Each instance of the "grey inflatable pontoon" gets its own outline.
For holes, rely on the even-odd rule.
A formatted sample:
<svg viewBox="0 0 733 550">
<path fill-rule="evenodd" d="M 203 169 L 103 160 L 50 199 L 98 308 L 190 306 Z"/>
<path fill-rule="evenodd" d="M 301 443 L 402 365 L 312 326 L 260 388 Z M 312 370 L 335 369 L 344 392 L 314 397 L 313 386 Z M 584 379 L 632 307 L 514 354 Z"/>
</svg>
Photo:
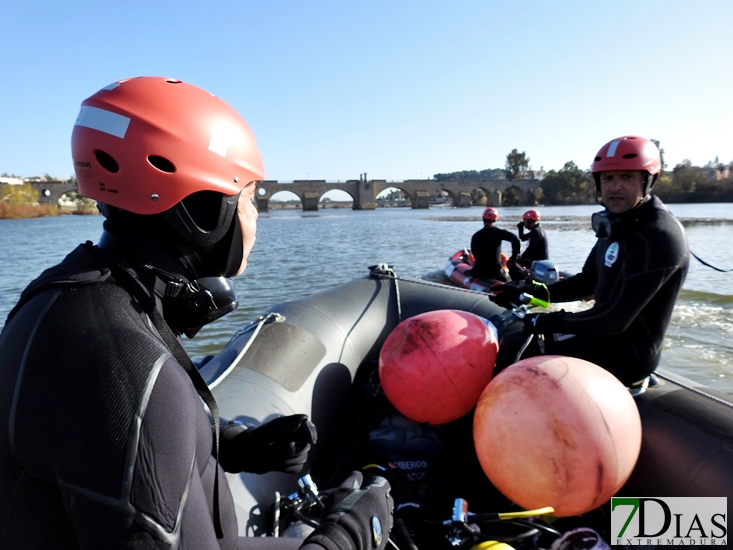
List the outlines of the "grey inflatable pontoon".
<svg viewBox="0 0 733 550">
<path fill-rule="evenodd" d="M 471 312 L 488 319 L 505 311 L 488 300 L 487 294 L 415 279 L 397 277 L 384 265 L 365 278 L 354 280 L 304 298 L 277 305 L 235 335 L 224 349 L 201 368 L 202 374 L 213 389 L 223 420 L 241 420 L 245 425 L 255 425 L 276 416 L 303 413 L 309 415 L 318 428 L 319 440 L 310 455 L 309 464 L 317 463 L 322 449 L 338 444 L 338 435 L 333 429 L 344 407 L 357 372 L 364 365 L 376 361 L 383 342 L 400 321 L 424 312 L 440 309 L 456 309 Z M 642 418 L 643 436 L 641 453 L 633 474 L 619 494 L 630 496 L 670 497 L 677 496 L 733 496 L 733 403 L 731 398 L 659 368 L 647 390 L 635 397 Z M 277 492 L 286 494 L 297 489 L 296 476 L 271 473 L 263 475 L 246 474 L 228 475 L 236 506 L 241 535 L 257 536 L 267 534 L 271 520 L 269 514 Z"/>
</svg>

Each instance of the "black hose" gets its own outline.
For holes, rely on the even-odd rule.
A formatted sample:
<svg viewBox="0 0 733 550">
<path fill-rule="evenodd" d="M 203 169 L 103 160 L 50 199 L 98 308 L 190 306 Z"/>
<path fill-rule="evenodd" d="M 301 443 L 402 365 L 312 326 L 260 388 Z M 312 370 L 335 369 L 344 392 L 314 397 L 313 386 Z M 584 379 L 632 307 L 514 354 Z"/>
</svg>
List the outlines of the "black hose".
<svg viewBox="0 0 733 550">
<path fill-rule="evenodd" d="M 731 269 L 725 270 L 714 266 L 704 261 L 691 251 L 690 250 L 691 255 L 697 259 L 698 261 L 704 265 L 713 269 L 720 272 L 725 273 L 733 271 L 733 269 Z"/>
</svg>

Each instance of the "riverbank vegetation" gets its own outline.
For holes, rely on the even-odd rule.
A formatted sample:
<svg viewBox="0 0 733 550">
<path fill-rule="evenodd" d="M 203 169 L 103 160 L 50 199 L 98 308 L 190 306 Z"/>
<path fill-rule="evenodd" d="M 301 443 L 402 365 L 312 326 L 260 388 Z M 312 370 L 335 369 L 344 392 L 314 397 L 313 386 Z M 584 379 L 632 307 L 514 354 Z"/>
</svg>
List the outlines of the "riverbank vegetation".
<svg viewBox="0 0 733 550">
<path fill-rule="evenodd" d="M 507 156 L 505 169 L 490 169 L 479 171 L 464 171 L 433 175 L 437 181 L 476 179 L 506 179 L 511 181 L 525 179 L 540 179 L 540 187 L 534 192 L 529 201 L 508 189 L 502 197 L 502 206 L 513 206 L 529 203 L 548 205 L 565 205 L 592 204 L 596 202 L 596 189 L 594 180 L 590 170 L 582 170 L 572 161 L 567 162 L 561 169 L 537 173 L 531 170 L 526 152 L 519 153 L 515 148 Z M 666 203 L 698 203 L 733 202 L 733 162 L 726 164 L 720 163 L 717 158 L 703 167 L 693 166 L 689 160 L 685 160 L 669 171 L 664 161 L 664 150 L 661 149 L 663 170 L 654 188 L 654 194 L 658 196 Z M 471 195 L 477 205 L 486 199 L 482 192 Z"/>
<path fill-rule="evenodd" d="M 68 214 L 98 214 L 95 201 L 81 197 L 74 191 L 64 195 L 58 204 L 39 203 L 38 191 L 32 187 L 30 183 L 16 184 L 0 183 L 0 219 L 16 219 L 45 217 Z"/>
<path fill-rule="evenodd" d="M 0 184 L 0 219 L 15 219 L 35 217 L 52 216 L 57 214 L 58 210 L 54 205 L 46 204 L 38 204 L 38 192 L 28 183 L 19 185 Z"/>
</svg>

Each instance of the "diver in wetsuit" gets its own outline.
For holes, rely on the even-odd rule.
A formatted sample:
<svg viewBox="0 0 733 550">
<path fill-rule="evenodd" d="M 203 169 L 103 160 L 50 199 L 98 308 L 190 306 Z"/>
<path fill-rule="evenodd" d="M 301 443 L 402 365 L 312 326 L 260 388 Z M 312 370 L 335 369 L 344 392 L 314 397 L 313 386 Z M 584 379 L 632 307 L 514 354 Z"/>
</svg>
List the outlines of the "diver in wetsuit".
<svg viewBox="0 0 733 550">
<path fill-rule="evenodd" d="M 255 239 L 257 212 L 252 203 L 256 182 L 265 177 L 261 155 L 249 126 L 228 104 L 200 88 L 172 79 L 142 76 L 108 85 L 83 102 L 72 135 L 72 153 L 81 195 L 97 200 L 105 221 L 99 245 L 82 244 L 26 288 L 0 334 L 0 549 L 175 548 L 201 550 L 259 548 L 347 549 L 384 547 L 391 525 L 391 498 L 387 481 L 377 478 L 364 488 L 356 475 L 340 493 L 349 503 L 334 499 L 321 524 L 306 540 L 239 537 L 234 505 L 224 472 L 301 472 L 316 438 L 315 426 L 303 415 L 280 416 L 252 428 L 219 419 L 215 400 L 179 340 L 181 333 L 191 337 L 203 326 L 238 307 L 230 278 L 243 272 Z M 375 520 L 383 529 L 384 540 L 373 537 Z"/>
<path fill-rule="evenodd" d="M 512 253 L 507 264 L 512 265 L 516 260 L 520 250 L 520 241 L 515 235 L 505 230 L 493 226 L 498 219 L 498 212 L 495 208 L 489 207 L 484 210 L 482 217 L 484 227 L 473 235 L 471 241 L 471 251 L 474 255 L 475 261 L 470 274 L 475 278 L 492 279 L 500 281 L 508 280 L 502 272 L 501 253 L 501 242 L 506 241 L 512 244 Z"/>
<path fill-rule="evenodd" d="M 517 262 L 521 267 L 529 268 L 534 261 L 549 259 L 547 238 L 544 229 L 540 224 L 540 212 L 534 209 L 531 209 L 523 214 L 523 220 L 517 224 L 519 241 L 529 241 L 526 249 L 517 257 Z M 525 229 L 529 230 L 525 233 Z"/>
<path fill-rule="evenodd" d="M 550 302 L 567 302 L 592 297 L 595 301 L 592 308 L 581 312 L 560 311 L 525 316 L 523 332 L 507 335 L 498 362 L 501 368 L 509 365 L 527 334 L 544 334 L 542 350 L 536 338 L 523 356 L 543 354 L 566 355 L 590 361 L 610 371 L 626 385 L 634 385 L 654 371 L 659 362 L 663 338 L 689 265 L 689 252 L 683 228 L 657 197 L 649 194 L 661 170 L 661 154 L 654 143 L 638 136 L 623 136 L 604 145 L 593 160 L 592 171 L 604 210 L 593 215 L 593 226 L 598 239 L 579 274 L 548 285 Z M 534 293 L 544 300 L 548 297 L 534 285 L 506 285 L 495 289 L 497 293 L 492 300 L 506 307 L 516 302 L 519 292 Z"/>
</svg>

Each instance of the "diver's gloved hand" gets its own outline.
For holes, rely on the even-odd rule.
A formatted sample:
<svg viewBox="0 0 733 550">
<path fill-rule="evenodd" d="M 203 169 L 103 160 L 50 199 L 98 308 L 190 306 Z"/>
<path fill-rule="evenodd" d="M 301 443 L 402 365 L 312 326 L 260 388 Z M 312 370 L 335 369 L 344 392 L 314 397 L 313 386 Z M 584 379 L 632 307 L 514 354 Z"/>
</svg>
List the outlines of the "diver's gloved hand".
<svg viewBox="0 0 733 550">
<path fill-rule="evenodd" d="M 490 291 L 489 299 L 498 305 L 507 309 L 511 309 L 521 304 L 519 297 L 522 293 L 531 293 L 531 285 L 512 283 L 502 283 L 491 286 Z"/>
<path fill-rule="evenodd" d="M 246 472 L 261 474 L 271 471 L 279 471 L 292 474 L 300 474 L 307 459 L 310 448 L 317 441 L 317 433 L 315 425 L 309 421 L 307 415 L 297 414 L 276 418 L 253 428 L 248 428 L 238 423 L 230 423 L 222 426 L 220 437 L 219 462 L 224 470 L 231 473 Z"/>
<path fill-rule="evenodd" d="M 525 222 L 521 221 L 517 223 L 517 227 L 520 231 L 521 232 L 524 228 L 524 223 Z"/>
<path fill-rule="evenodd" d="M 321 501 L 325 507 L 327 509 L 336 503 L 342 500 L 352 493 L 360 488 L 363 482 L 363 474 L 358 471 L 353 471 L 339 486 L 331 489 L 321 490 L 320 489 L 319 494 Z"/>
<path fill-rule="evenodd" d="M 562 318 L 566 311 L 562 310 L 561 311 L 548 313 L 539 313 L 527 314 L 523 319 L 524 326 L 523 331 L 526 335 L 533 334 L 546 334 L 556 332 L 556 326 L 557 320 Z"/>
<path fill-rule="evenodd" d="M 365 487 L 361 487 L 363 476 L 358 472 L 354 472 L 333 494 L 333 501 L 326 509 L 321 523 L 305 540 L 303 545 L 319 545 L 327 550 L 381 550 L 386 546 L 393 524 L 393 502 L 388 481 L 382 477 L 376 477 Z"/>
</svg>

